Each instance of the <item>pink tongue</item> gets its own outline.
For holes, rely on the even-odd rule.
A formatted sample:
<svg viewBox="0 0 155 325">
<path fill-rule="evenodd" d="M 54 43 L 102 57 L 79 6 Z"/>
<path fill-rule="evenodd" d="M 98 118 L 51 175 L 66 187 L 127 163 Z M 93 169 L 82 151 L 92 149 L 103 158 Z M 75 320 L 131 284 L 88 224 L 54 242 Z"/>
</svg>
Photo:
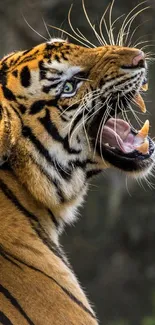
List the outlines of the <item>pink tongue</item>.
<svg viewBox="0 0 155 325">
<path fill-rule="evenodd" d="M 103 129 L 102 135 L 104 143 L 108 143 L 111 147 L 119 148 L 120 149 L 124 152 L 130 152 L 134 150 L 134 135 L 131 133 L 130 132 L 131 129 L 128 123 L 123 120 L 119 119 L 110 118 L 107 122 Z"/>
</svg>

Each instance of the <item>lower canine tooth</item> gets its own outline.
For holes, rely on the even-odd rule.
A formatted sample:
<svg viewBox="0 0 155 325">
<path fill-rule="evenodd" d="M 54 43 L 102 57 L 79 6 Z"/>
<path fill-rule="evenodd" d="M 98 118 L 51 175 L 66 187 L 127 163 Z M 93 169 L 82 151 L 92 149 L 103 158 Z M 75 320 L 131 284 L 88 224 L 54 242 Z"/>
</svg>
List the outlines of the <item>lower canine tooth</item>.
<svg viewBox="0 0 155 325">
<path fill-rule="evenodd" d="M 141 89 L 146 92 L 148 89 L 148 83 L 145 83 L 145 84 L 141 86 Z"/>
<path fill-rule="evenodd" d="M 147 139 L 143 144 L 138 147 L 136 147 L 136 151 L 137 149 L 140 153 L 144 154 L 147 154 L 149 151 L 149 142 Z"/>
<path fill-rule="evenodd" d="M 141 95 L 140 94 L 136 94 L 135 98 L 134 99 L 135 103 L 139 106 L 142 112 L 145 113 L 146 111 L 146 107 L 143 99 Z"/>
<path fill-rule="evenodd" d="M 138 131 L 138 135 L 142 137 L 142 138 L 146 138 L 148 136 L 149 128 L 149 120 L 146 120 L 142 128 L 140 128 L 142 129 Z"/>
</svg>

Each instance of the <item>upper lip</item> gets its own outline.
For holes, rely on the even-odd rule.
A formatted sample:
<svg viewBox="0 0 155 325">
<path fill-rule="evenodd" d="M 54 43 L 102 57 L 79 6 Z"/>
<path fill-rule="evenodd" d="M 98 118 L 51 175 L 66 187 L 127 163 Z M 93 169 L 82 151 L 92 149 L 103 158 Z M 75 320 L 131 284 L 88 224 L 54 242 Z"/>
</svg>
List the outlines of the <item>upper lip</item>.
<svg viewBox="0 0 155 325">
<path fill-rule="evenodd" d="M 147 67 L 146 60 L 142 58 L 140 61 L 139 59 L 139 61 L 136 65 L 134 64 L 125 64 L 120 67 L 123 69 L 137 69 L 142 68 L 146 69 Z"/>
</svg>

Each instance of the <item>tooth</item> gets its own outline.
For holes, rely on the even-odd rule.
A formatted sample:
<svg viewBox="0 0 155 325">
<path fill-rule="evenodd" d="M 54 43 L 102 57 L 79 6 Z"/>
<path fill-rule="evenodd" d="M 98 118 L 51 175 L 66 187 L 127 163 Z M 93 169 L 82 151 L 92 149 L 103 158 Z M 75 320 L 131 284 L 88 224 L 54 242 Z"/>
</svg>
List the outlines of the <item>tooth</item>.
<svg viewBox="0 0 155 325">
<path fill-rule="evenodd" d="M 146 83 L 142 85 L 141 88 L 143 91 L 147 91 L 148 89 L 148 83 Z"/>
<path fill-rule="evenodd" d="M 138 147 L 136 147 L 136 151 L 137 149 L 140 153 L 144 154 L 147 154 L 149 151 L 149 142 L 147 139 L 143 144 Z"/>
<path fill-rule="evenodd" d="M 143 99 L 141 95 L 140 94 L 136 94 L 135 99 L 134 97 L 135 102 L 140 108 L 143 113 L 147 112 L 146 111 L 146 107 Z"/>
<path fill-rule="evenodd" d="M 146 138 L 148 136 L 149 130 L 149 120 L 146 120 L 143 126 L 142 126 L 141 130 L 138 131 L 138 135 L 142 137 L 142 138 Z"/>
</svg>

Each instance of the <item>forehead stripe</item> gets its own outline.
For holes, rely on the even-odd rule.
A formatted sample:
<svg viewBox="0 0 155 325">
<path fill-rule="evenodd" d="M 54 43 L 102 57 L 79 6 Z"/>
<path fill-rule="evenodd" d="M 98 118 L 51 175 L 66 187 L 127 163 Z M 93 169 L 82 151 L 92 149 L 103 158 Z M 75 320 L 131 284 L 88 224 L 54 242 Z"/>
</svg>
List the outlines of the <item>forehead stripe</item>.
<svg viewBox="0 0 155 325">
<path fill-rule="evenodd" d="M 25 66 L 21 71 L 20 75 L 20 79 L 22 86 L 26 88 L 30 86 L 31 84 L 31 74 L 29 69 L 28 66 Z"/>
<path fill-rule="evenodd" d="M 16 101 L 16 97 L 10 89 L 4 86 L 2 88 L 4 97 L 8 100 L 12 101 Z"/>
</svg>

